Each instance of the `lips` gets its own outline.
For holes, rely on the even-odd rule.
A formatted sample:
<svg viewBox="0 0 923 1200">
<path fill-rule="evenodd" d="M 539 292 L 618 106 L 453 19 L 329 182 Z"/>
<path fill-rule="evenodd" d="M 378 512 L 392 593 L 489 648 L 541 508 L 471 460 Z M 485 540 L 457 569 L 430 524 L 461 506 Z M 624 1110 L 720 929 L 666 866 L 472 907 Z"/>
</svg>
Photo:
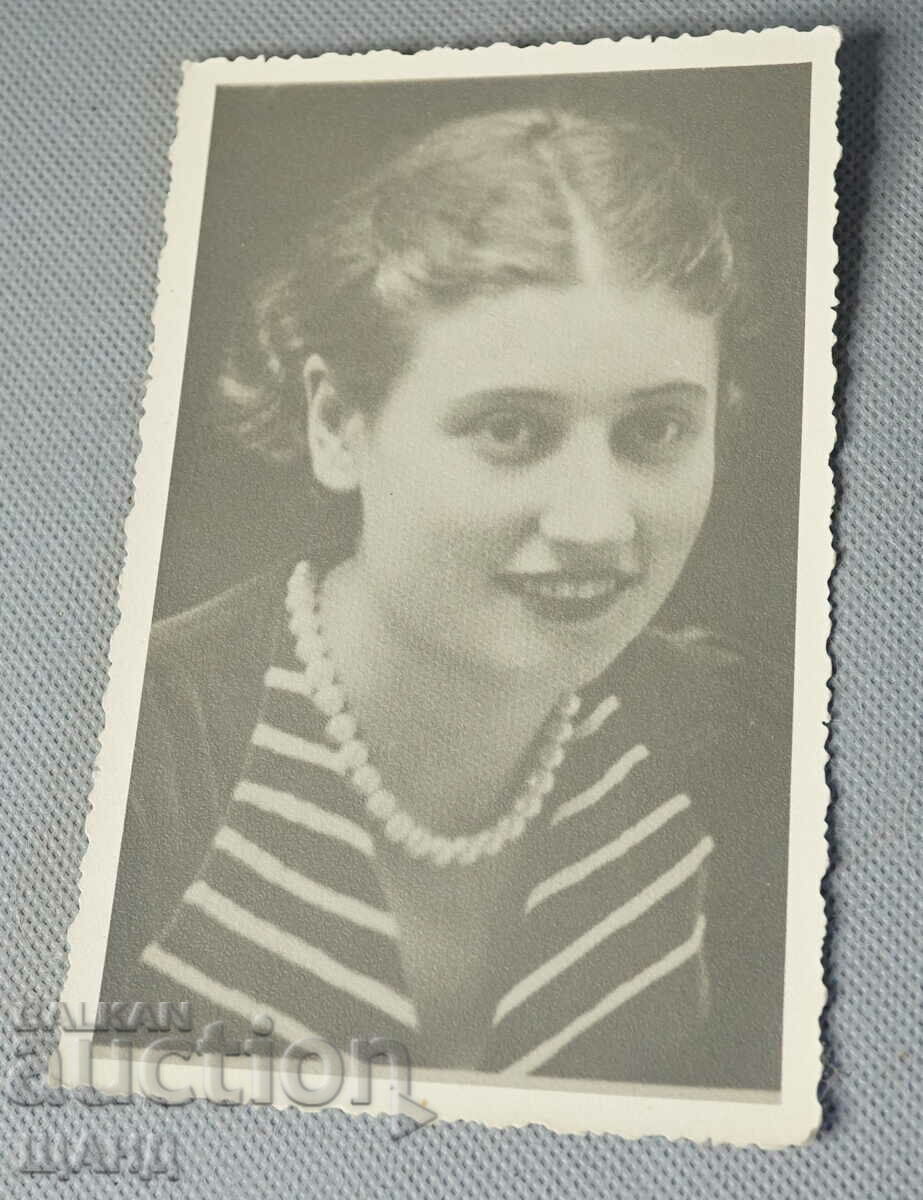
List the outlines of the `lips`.
<svg viewBox="0 0 923 1200">
<path fill-rule="evenodd" d="M 564 622 L 589 620 L 601 615 L 615 603 L 622 594 L 635 580 L 636 576 L 615 572 L 580 573 L 568 572 L 551 572 L 539 574 L 511 573 L 500 576 L 499 581 L 504 589 L 520 598 L 526 607 L 543 618 Z"/>
</svg>

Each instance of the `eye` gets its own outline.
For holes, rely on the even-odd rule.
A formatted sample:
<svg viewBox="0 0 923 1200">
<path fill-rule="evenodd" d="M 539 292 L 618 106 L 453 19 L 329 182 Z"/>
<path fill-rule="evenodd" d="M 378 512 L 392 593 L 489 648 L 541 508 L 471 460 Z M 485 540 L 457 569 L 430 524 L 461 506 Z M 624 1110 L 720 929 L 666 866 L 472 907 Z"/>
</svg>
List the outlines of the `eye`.
<svg viewBox="0 0 923 1200">
<path fill-rule="evenodd" d="M 642 409 L 627 416 L 616 426 L 613 437 L 614 449 L 638 461 L 654 463 L 671 461 L 679 457 L 689 443 L 695 439 L 699 431 L 699 423 L 695 415 L 685 409 L 670 408 Z"/>
<path fill-rule="evenodd" d="M 501 461 L 525 461 L 539 455 L 550 440 L 550 431 L 539 416 L 511 408 L 502 408 L 483 414 L 470 430 L 480 450 L 489 457 Z"/>
</svg>

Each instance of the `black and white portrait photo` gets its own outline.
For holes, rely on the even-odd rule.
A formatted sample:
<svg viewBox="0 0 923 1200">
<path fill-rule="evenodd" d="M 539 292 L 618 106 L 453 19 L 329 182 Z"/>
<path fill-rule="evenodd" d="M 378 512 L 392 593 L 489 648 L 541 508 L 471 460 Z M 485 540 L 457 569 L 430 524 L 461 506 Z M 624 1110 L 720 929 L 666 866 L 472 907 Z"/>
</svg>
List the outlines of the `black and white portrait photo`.
<svg viewBox="0 0 923 1200">
<path fill-rule="evenodd" d="M 190 1004 L 193 1040 L 218 1027 L 242 1070 L 255 1034 L 274 1056 L 317 1037 L 346 1054 L 355 1038 L 398 1044 L 442 1117 L 762 1141 L 808 1137 L 815 1116 L 820 1003 L 829 551 L 835 128 L 834 36 L 785 31 L 705 39 L 378 58 L 212 62 L 189 68 L 179 115 L 151 372 L 104 742 L 71 959 L 80 1001 Z M 117 1035 L 136 1051 L 164 1035 L 145 1027 Z M 105 1058 L 114 1032 L 98 1031 L 94 1048 Z"/>
</svg>

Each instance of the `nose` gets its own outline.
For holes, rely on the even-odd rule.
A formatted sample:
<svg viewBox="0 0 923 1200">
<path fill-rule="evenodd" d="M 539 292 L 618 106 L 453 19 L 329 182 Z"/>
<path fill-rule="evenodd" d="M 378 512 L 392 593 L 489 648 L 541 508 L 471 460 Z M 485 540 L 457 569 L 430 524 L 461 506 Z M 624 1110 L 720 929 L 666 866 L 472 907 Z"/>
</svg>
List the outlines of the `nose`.
<svg viewBox="0 0 923 1200">
<path fill-rule="evenodd" d="M 622 545 L 632 542 L 637 532 L 630 484 L 611 451 L 606 434 L 592 427 L 573 433 L 549 465 L 548 485 L 539 519 L 540 533 L 550 542 L 589 545 L 611 544 Z"/>
</svg>

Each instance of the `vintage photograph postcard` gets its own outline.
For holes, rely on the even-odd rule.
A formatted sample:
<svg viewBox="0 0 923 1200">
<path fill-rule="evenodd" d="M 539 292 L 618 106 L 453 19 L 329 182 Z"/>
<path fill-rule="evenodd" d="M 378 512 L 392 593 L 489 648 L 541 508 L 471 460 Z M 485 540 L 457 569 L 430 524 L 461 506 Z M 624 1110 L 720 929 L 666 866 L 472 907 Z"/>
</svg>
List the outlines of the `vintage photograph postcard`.
<svg viewBox="0 0 923 1200">
<path fill-rule="evenodd" d="M 186 64 L 180 97 L 141 441 L 86 852 L 50 1079 L 129 1094 L 391 1113 L 406 1131 L 440 1119 L 779 1146 L 808 1140 L 820 1123 L 823 900 L 832 504 L 838 31 L 827 28 L 622 41 Z"/>
</svg>

